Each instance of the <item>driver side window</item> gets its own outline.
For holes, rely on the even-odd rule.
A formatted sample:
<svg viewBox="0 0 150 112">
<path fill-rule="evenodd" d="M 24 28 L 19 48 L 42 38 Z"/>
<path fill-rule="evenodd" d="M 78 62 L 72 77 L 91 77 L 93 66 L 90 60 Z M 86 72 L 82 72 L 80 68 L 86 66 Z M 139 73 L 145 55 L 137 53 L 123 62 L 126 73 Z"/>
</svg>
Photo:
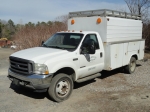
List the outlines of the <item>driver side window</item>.
<svg viewBox="0 0 150 112">
<path fill-rule="evenodd" d="M 95 48 L 98 49 L 99 49 L 99 45 L 98 40 L 96 34 L 87 34 L 83 42 L 83 44 L 86 43 L 88 43 L 88 41 L 93 40 L 94 42 Z"/>
</svg>

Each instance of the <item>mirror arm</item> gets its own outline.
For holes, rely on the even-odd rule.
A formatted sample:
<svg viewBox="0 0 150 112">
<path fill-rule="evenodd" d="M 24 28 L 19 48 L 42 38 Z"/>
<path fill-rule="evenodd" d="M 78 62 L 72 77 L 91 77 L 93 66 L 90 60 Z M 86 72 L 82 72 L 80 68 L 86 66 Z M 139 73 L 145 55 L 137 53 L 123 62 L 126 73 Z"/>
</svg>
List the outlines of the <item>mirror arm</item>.
<svg viewBox="0 0 150 112">
<path fill-rule="evenodd" d="M 44 41 L 43 42 L 42 40 L 41 45 L 43 45 Z"/>
</svg>

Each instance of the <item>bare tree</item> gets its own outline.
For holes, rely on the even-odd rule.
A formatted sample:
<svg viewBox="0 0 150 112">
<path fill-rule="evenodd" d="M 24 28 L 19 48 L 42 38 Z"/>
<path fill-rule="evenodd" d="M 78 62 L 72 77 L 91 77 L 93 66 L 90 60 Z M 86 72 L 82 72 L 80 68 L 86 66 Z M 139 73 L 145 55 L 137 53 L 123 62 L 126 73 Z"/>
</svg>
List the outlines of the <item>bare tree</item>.
<svg viewBox="0 0 150 112">
<path fill-rule="evenodd" d="M 131 13 L 140 15 L 144 12 L 147 11 L 150 6 L 150 0 L 124 0 L 126 3 Z"/>
<path fill-rule="evenodd" d="M 143 39 L 144 38 L 146 43 L 146 47 L 149 47 L 150 49 L 150 43 L 149 45 L 150 41 L 150 32 L 149 34 L 150 28 L 150 21 L 149 17 L 150 17 L 149 11 L 150 5 L 150 0 L 124 0 L 126 3 L 131 13 L 134 14 L 140 15 L 142 16 L 143 26 L 143 33 L 142 31 L 143 35 Z"/>
<path fill-rule="evenodd" d="M 146 48 L 150 49 L 150 22 L 149 20 L 148 24 L 143 24 L 143 30 L 142 34 L 144 39 L 145 39 L 145 42 Z"/>
<path fill-rule="evenodd" d="M 64 29 L 68 30 L 67 29 L 68 21 L 68 15 L 63 15 L 58 17 L 57 16 L 56 21 L 59 21 L 64 23 Z"/>
<path fill-rule="evenodd" d="M 150 9 L 150 0 L 124 0 L 126 3 L 131 13 L 134 14 L 141 15 L 143 18 L 143 20 L 146 16 L 147 18 L 148 12 L 149 7 Z"/>
</svg>

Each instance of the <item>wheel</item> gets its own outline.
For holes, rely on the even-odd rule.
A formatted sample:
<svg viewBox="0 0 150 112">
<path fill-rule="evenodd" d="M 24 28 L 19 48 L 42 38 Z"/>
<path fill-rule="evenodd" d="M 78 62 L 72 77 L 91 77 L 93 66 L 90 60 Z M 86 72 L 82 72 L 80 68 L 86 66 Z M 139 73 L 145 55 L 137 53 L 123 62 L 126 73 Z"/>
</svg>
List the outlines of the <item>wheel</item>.
<svg viewBox="0 0 150 112">
<path fill-rule="evenodd" d="M 57 102 L 60 102 L 65 100 L 68 99 L 72 92 L 73 88 L 73 82 L 71 76 L 70 76 L 66 74 L 61 73 L 61 74 L 56 75 L 52 80 L 50 86 L 48 90 L 48 93 L 51 99 Z"/>
<path fill-rule="evenodd" d="M 136 59 L 133 57 L 132 56 L 129 63 L 130 64 L 125 67 L 125 71 L 130 74 L 134 73 L 134 72 L 136 68 Z"/>
</svg>

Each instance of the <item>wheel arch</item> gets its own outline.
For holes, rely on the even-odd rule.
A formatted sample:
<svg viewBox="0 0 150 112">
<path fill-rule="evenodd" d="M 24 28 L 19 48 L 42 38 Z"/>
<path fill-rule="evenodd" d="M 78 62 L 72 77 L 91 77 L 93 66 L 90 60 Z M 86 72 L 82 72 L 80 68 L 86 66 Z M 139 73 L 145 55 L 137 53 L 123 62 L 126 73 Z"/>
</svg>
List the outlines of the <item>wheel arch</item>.
<svg viewBox="0 0 150 112">
<path fill-rule="evenodd" d="M 138 55 L 136 54 L 135 54 L 130 57 L 134 57 L 137 61 L 138 59 Z"/>
<path fill-rule="evenodd" d="M 75 80 L 75 74 L 76 74 L 75 70 L 71 67 L 64 67 L 59 69 L 54 73 L 53 77 L 57 75 L 58 74 L 63 73 L 71 76 L 74 82 Z"/>
</svg>

